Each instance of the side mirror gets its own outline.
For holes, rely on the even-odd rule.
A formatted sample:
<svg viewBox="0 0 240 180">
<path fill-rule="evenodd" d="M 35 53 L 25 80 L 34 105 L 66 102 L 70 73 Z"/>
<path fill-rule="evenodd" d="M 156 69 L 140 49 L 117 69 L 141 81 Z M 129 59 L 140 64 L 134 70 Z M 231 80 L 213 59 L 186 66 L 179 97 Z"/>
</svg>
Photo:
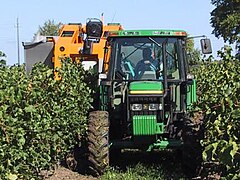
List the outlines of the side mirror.
<svg viewBox="0 0 240 180">
<path fill-rule="evenodd" d="M 207 39 L 202 39 L 200 40 L 201 44 L 202 53 L 205 54 L 211 54 L 212 52 L 211 42 L 210 39 L 205 38 Z"/>
</svg>

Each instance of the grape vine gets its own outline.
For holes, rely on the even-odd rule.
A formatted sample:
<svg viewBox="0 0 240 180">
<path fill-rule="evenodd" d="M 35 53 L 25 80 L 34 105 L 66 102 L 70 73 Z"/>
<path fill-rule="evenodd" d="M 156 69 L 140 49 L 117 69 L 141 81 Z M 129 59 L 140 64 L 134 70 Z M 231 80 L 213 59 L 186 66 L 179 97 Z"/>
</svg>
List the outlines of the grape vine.
<svg viewBox="0 0 240 180">
<path fill-rule="evenodd" d="M 27 75 L 23 66 L 15 66 L 9 67 L 3 64 L 0 67 L 0 163 L 0 179 L 29 179 L 39 177 L 39 173 L 43 170 L 49 169 L 61 159 L 77 144 L 86 130 L 86 114 L 90 106 L 92 100 L 90 95 L 91 91 L 84 81 L 85 73 L 80 63 L 75 63 L 68 59 L 63 62 L 63 67 L 59 70 L 59 74 L 62 80 L 53 80 L 53 70 L 41 64 L 35 65 L 31 73 Z"/>
<path fill-rule="evenodd" d="M 230 179 L 240 179 L 240 107 L 240 61 L 231 55 L 231 47 L 224 47 L 223 51 L 219 51 L 218 54 L 221 60 L 212 61 L 208 61 L 204 63 L 199 67 L 193 70 L 194 73 L 198 82 L 198 101 L 196 105 L 197 110 L 204 115 L 205 131 L 205 137 L 202 143 L 205 149 L 203 153 L 203 158 L 206 162 L 210 162 L 221 165 L 221 176 Z"/>
</svg>

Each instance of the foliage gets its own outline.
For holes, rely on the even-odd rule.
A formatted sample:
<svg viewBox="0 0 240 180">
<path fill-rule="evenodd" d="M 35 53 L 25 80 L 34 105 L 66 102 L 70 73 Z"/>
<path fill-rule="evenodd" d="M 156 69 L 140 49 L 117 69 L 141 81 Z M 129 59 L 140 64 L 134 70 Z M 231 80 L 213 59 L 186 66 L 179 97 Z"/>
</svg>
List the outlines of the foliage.
<svg viewBox="0 0 240 180">
<path fill-rule="evenodd" d="M 190 66 L 197 65 L 198 65 L 202 62 L 201 59 L 201 54 L 199 49 L 193 49 L 193 51 L 192 52 L 188 54 L 188 61 Z"/>
<path fill-rule="evenodd" d="M 194 46 L 194 42 L 193 38 L 189 38 L 191 39 L 187 39 L 187 45 L 186 49 L 188 56 L 188 60 L 190 67 L 191 65 L 195 65 L 199 64 L 200 60 L 201 61 L 200 51 L 199 49 L 195 49 Z"/>
<path fill-rule="evenodd" d="M 240 60 L 240 42 L 236 44 L 236 48 L 237 52 L 235 56 L 236 56 L 236 59 Z"/>
<path fill-rule="evenodd" d="M 43 26 L 39 26 L 39 29 L 40 35 L 47 36 L 58 36 L 59 31 L 61 27 L 63 24 L 61 22 L 57 23 L 54 22 L 54 20 L 49 20 L 43 23 L 45 24 Z"/>
<path fill-rule="evenodd" d="M 0 51 L 0 67 L 2 65 L 6 65 L 6 60 L 5 62 L 6 54 L 4 52 Z"/>
<path fill-rule="evenodd" d="M 0 179 L 6 179 L 12 177 L 17 177 L 21 179 L 29 179 L 33 177 L 37 177 L 42 170 L 51 168 L 61 159 L 78 143 L 86 129 L 86 114 L 90 105 L 91 100 L 90 95 L 90 90 L 84 82 L 84 71 L 81 65 L 75 63 L 70 60 L 65 60 L 59 72 L 62 80 L 54 80 L 52 70 L 41 64 L 36 64 L 29 76 L 25 72 L 24 66 L 14 66 L 10 67 L 4 66 L 0 66 L 0 158 Z"/>
<path fill-rule="evenodd" d="M 180 155 L 180 151 L 175 151 L 169 150 L 165 151 L 156 151 L 148 152 L 132 150 L 123 150 L 121 154 L 115 159 L 112 165 L 100 179 L 113 179 L 120 180 L 139 179 L 144 180 L 144 179 L 148 180 L 157 179 L 187 179 L 183 172 L 183 168 Z"/>
<path fill-rule="evenodd" d="M 59 31 L 60 29 L 63 25 L 63 23 L 59 22 L 60 23 L 55 23 L 55 21 L 53 20 L 47 20 L 47 22 L 46 20 L 42 26 L 39 26 L 38 32 L 35 35 L 34 33 L 34 38 L 33 38 L 34 40 L 37 35 L 38 34 L 42 36 L 57 36 L 59 35 Z"/>
<path fill-rule="evenodd" d="M 175 173 L 176 172 L 172 172 L 168 174 L 164 171 L 164 167 L 163 167 L 156 165 L 147 165 L 139 163 L 138 164 L 128 167 L 127 168 L 125 171 L 113 168 L 108 170 L 101 178 L 103 180 L 109 180 L 113 179 L 118 180 L 134 180 L 139 179 L 143 180 L 156 179 L 154 180 L 161 179 L 173 179 L 169 177 L 172 177 Z M 178 177 L 173 177 L 176 179 L 181 179 L 180 177 L 176 175 Z"/>
<path fill-rule="evenodd" d="M 202 143 L 205 148 L 203 155 L 204 160 L 209 162 L 220 163 L 224 168 L 222 171 L 222 175 L 230 179 L 234 178 L 239 180 L 240 174 L 240 131 L 239 133 L 240 125 L 240 73 L 240 62 L 231 55 L 231 47 L 225 47 L 224 51 L 219 51 L 218 53 L 222 60 L 220 61 L 207 62 L 196 70 L 195 73 L 198 83 L 198 92 L 200 92 L 198 99 L 197 106 L 198 110 L 202 112 L 205 117 L 205 138 Z"/>
<path fill-rule="evenodd" d="M 213 32 L 217 38 L 222 37 L 225 41 L 229 41 L 230 43 L 239 42 L 240 42 L 240 35 L 239 37 L 240 29 L 240 7 L 239 9 L 240 0 L 211 0 L 212 4 L 217 7 L 211 12 L 211 24 L 214 29 Z"/>
<path fill-rule="evenodd" d="M 0 57 L 6 57 L 6 54 L 1 51 L 0 52 Z"/>
<path fill-rule="evenodd" d="M 188 39 L 187 40 L 187 48 L 186 46 L 187 53 L 189 53 L 193 51 L 194 49 L 194 39 L 192 38 Z"/>
<path fill-rule="evenodd" d="M 149 167 L 144 166 L 141 164 L 137 164 L 136 166 L 130 167 L 127 168 L 126 172 L 120 171 L 115 169 L 111 169 L 107 171 L 101 179 L 105 180 L 109 179 L 124 180 L 128 180 L 143 179 L 141 180 L 155 179 L 158 177 L 159 179 L 163 179 L 164 175 L 162 171 L 161 173 L 161 169 L 160 167 L 156 167 L 154 168 L 153 166 Z"/>
</svg>

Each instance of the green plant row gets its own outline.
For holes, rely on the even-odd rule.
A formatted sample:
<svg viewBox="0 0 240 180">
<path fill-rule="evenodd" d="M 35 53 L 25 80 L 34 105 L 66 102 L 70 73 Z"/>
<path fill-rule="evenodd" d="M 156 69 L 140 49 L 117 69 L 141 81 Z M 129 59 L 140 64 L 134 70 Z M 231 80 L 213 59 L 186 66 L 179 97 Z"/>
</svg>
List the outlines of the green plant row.
<svg viewBox="0 0 240 180">
<path fill-rule="evenodd" d="M 38 178 L 42 170 L 50 169 L 72 149 L 79 141 L 86 130 L 86 114 L 90 106 L 91 98 L 90 94 L 91 92 L 84 80 L 86 76 L 81 64 L 74 63 L 69 58 L 63 62 L 62 68 L 58 72 L 61 78 L 60 80 L 54 80 L 52 69 L 40 64 L 35 65 L 31 73 L 27 75 L 23 66 L 14 66 L 10 67 L 3 65 L 0 66 L 0 163 L 0 179 L 23 179 Z"/>
<path fill-rule="evenodd" d="M 240 61 L 234 58 L 231 54 L 231 48 L 225 47 L 223 51 L 219 51 L 218 54 L 221 60 L 217 61 L 210 61 L 206 62 L 194 70 L 198 84 L 198 101 L 196 105 L 197 109 L 205 116 L 205 138 L 202 144 L 204 147 L 203 158 L 206 162 L 210 162 L 214 164 L 218 164 L 221 169 L 221 177 L 229 179 L 240 179 L 240 107 Z"/>
</svg>

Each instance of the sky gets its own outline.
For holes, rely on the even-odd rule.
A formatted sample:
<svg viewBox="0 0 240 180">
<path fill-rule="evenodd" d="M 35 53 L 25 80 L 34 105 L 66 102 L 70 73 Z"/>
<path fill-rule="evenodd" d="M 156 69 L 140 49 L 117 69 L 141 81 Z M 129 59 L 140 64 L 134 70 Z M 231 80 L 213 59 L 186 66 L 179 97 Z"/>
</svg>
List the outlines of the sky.
<svg viewBox="0 0 240 180">
<path fill-rule="evenodd" d="M 192 36 L 206 35 L 212 41 L 213 57 L 217 57 L 217 51 L 221 49 L 224 45 L 224 41 L 221 39 L 217 39 L 212 33 L 213 29 L 210 24 L 210 12 L 215 8 L 210 4 L 210 0 L 127 0 L 61 0 L 5 0 L 1 3 L 0 24 L 0 51 L 3 51 L 7 56 L 7 64 L 12 65 L 18 62 L 17 25 L 17 18 L 19 21 L 20 57 L 20 62 L 24 64 L 24 49 L 21 42 L 30 42 L 33 38 L 34 33 L 38 31 L 39 26 L 43 25 L 46 20 L 54 20 L 55 22 L 70 23 L 80 23 L 84 24 L 88 18 L 100 18 L 101 14 L 104 13 L 104 23 L 115 22 L 121 23 L 124 29 L 179 29 L 187 31 Z M 195 39 L 195 47 L 200 49 L 200 39 Z"/>
</svg>

